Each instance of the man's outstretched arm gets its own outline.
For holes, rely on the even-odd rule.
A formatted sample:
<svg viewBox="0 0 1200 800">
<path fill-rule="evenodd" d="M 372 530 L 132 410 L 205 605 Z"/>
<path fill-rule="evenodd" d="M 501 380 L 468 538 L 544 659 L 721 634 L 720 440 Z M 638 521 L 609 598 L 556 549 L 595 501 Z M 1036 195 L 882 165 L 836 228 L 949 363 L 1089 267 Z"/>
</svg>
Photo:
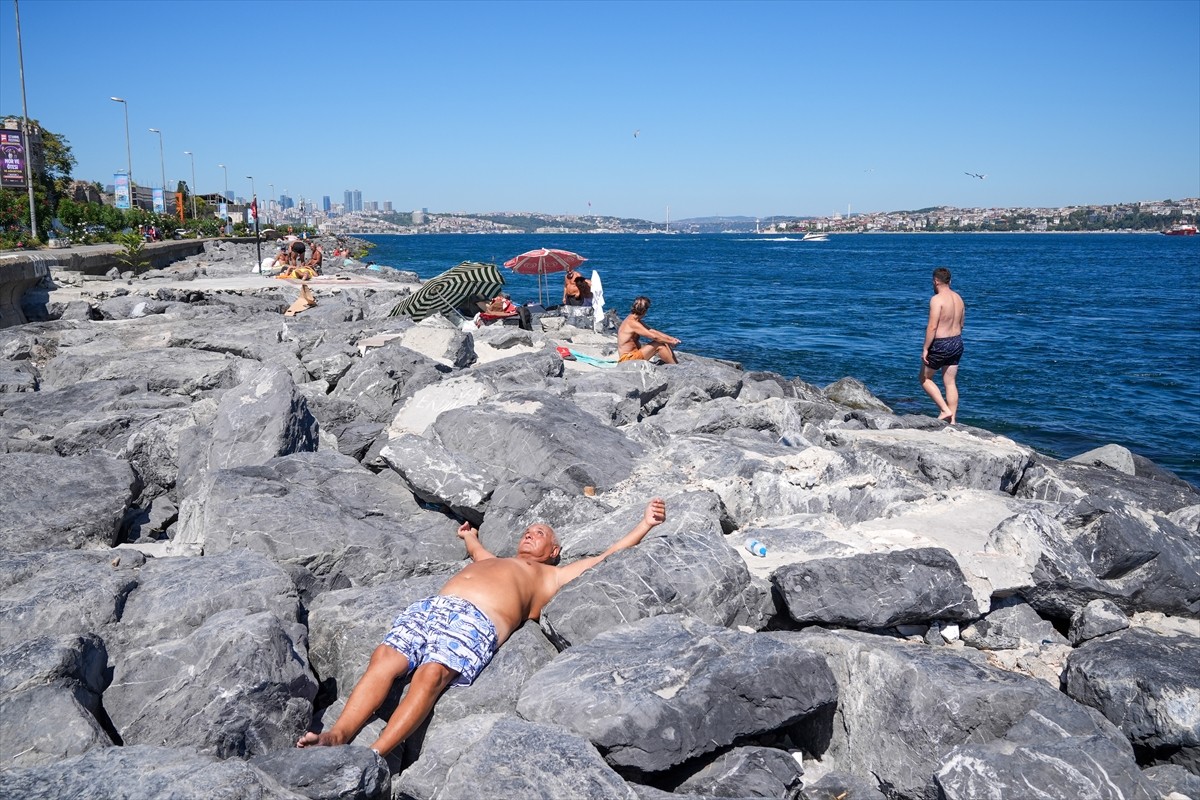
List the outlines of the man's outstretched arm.
<svg viewBox="0 0 1200 800">
<path fill-rule="evenodd" d="M 637 545 L 655 527 L 666 520 L 666 509 L 664 501 L 660 498 L 654 498 L 647 505 L 642 519 L 630 532 L 597 556 L 581 559 L 558 569 L 558 583 L 560 587 L 602 561 L 614 553 Z"/>
<path fill-rule="evenodd" d="M 469 557 L 474 561 L 478 561 L 495 558 L 494 554 L 487 550 L 480 542 L 478 538 L 478 530 L 472 526 L 468 522 L 464 522 L 457 531 L 458 535 L 464 542 Z"/>
</svg>

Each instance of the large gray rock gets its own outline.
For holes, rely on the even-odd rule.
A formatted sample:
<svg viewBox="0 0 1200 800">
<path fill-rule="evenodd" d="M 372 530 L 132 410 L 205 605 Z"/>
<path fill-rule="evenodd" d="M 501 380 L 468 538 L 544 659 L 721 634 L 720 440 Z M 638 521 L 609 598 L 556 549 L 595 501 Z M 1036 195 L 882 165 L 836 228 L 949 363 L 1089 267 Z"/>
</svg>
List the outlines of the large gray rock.
<svg viewBox="0 0 1200 800">
<path fill-rule="evenodd" d="M 801 623 L 817 623 L 862 628 L 876 628 L 938 620 L 962 621 L 978 617 L 979 610 L 958 564 L 950 553 L 940 548 L 921 548 L 910 550 L 819 559 L 783 566 L 773 574 L 772 583 L 782 596 L 792 619 Z"/>
<path fill-rule="evenodd" d="M 642 449 L 619 431 L 601 424 L 566 401 L 541 393 L 497 395 L 480 405 L 449 410 L 439 416 L 433 426 L 439 440 L 451 452 L 468 456 L 495 477 L 527 477 L 549 484 L 581 491 L 585 485 L 604 491 L 627 477 Z"/>
<path fill-rule="evenodd" d="M 663 614 L 688 614 L 712 625 L 729 626 L 740 624 L 762 627 L 763 605 L 760 588 L 753 584 L 743 559 L 724 541 L 716 499 L 709 493 L 692 493 L 667 498 L 667 521 L 652 531 L 638 546 L 616 553 L 561 589 L 542 611 L 542 627 L 559 648 L 588 641 L 603 632 L 632 621 Z M 603 537 L 586 549 L 601 551 L 633 527 L 623 527 L 631 515 L 614 515 L 614 523 L 607 526 Z M 567 540 L 571 547 L 579 549 L 576 537 Z"/>
<path fill-rule="evenodd" d="M 783 729 L 831 706 L 838 700 L 833 679 L 821 656 L 762 635 L 734 632 L 681 615 L 663 615 L 629 624 L 569 649 L 530 679 L 518 702 L 518 712 L 529 720 L 563 723 L 595 744 L 612 765 L 649 772 L 662 771 L 746 737 Z"/>
<path fill-rule="evenodd" d="M 25 453 L 0 453 L 0 472 L 4 477 L 0 490 L 0 552 L 23 552 L 36 550 L 110 547 L 118 542 L 125 514 L 140 486 L 137 478 L 128 462 L 103 455 L 63 457 Z"/>
<path fill-rule="evenodd" d="M 762 797 L 783 798 L 795 796 L 799 792 L 803 771 L 793 756 L 786 751 L 767 747 L 748 746 L 732 748 L 686 779 L 675 790 L 680 793 L 691 792 L 704 796 L 723 797 Z"/>
<path fill-rule="evenodd" d="M 282 785 L 311 800 L 384 800 L 391 797 L 391 776 L 385 762 L 367 747 L 317 747 L 303 749 L 291 748 L 256 756 L 248 760 L 250 764 L 276 780 Z"/>
<path fill-rule="evenodd" d="M 459 561 L 463 553 L 454 520 L 435 512 L 423 511 L 395 476 L 375 475 L 348 457 L 323 451 L 282 457 L 261 466 L 215 471 L 181 505 L 178 529 L 171 546 L 181 553 L 198 545 L 206 555 L 249 549 L 264 554 L 274 562 L 296 566 L 314 575 L 323 588 L 340 588 L 402 578 L 423 569 L 426 564 Z"/>
<path fill-rule="evenodd" d="M 243 798 L 258 800 L 304 800 L 305 796 L 285 788 L 269 776 L 247 763 L 236 759 L 223 760 L 188 750 L 149 746 L 96 748 L 86 753 L 51 764 L 0 771 L 0 796 L 30 800 L 60 800 L 68 797 L 80 800 L 110 800 L 114 798 L 137 798 L 141 800 L 232 800 Z"/>
<path fill-rule="evenodd" d="M 107 684 L 107 654 L 102 640 L 94 634 L 61 637 L 43 636 L 16 643 L 0 651 L 0 716 L 4 721 L 0 734 L 0 762 L 7 768 L 55 762 L 100 746 L 110 746 L 112 741 L 97 719 L 101 695 Z"/>
<path fill-rule="evenodd" d="M 176 640 L 158 641 L 141 649 L 131 649 L 115 669 L 112 681 L 104 696 L 106 710 L 125 744 L 164 744 L 174 747 L 187 747 L 221 757 L 254 755 L 293 745 L 309 721 L 317 686 L 308 669 L 303 627 L 265 612 L 255 613 L 234 610 L 215 613 L 189 634 Z"/>
<path fill-rule="evenodd" d="M 890 413 L 891 409 L 869 391 L 865 384 L 855 378 L 847 376 L 825 387 L 822 392 L 829 400 L 852 409 L 881 411 Z"/>
<path fill-rule="evenodd" d="M 204 557 L 165 557 L 150 559 L 137 572 L 137 585 L 125 598 L 121 612 L 120 625 L 109 634 L 109 640 L 117 650 L 132 647 L 137 649 L 156 642 L 183 638 L 200 627 L 211 617 L 221 612 L 239 610 L 248 613 L 266 612 L 290 623 L 299 622 L 300 611 L 297 588 L 288 575 L 277 565 L 258 553 L 236 552 Z"/>
<path fill-rule="evenodd" d="M 1123 505 L 1119 510 L 1084 513 L 1082 504 L 1053 517 L 1038 509 L 1021 512 L 999 524 L 988 537 L 987 550 L 1017 558 L 1024 563 L 1029 575 L 1027 584 L 1016 589 L 1042 616 L 1065 620 L 1094 599 L 1110 599 L 1125 612 L 1154 611 L 1192 617 L 1200 615 L 1200 574 L 1197 570 L 1200 550 L 1190 536 L 1164 517 L 1149 517 Z M 1084 500 L 1079 503 L 1092 506 L 1093 500 Z"/>
<path fill-rule="evenodd" d="M 417 800 L 453 800 L 477 796 L 484 786 L 489 797 L 540 800 L 637 800 L 636 796 L 621 777 L 608 766 L 592 744 L 558 725 L 530 722 L 505 715 L 490 714 L 471 716 L 430 734 L 421 759 L 402 773 L 396 787 L 401 797 Z"/>
<path fill-rule="evenodd" d="M 102 632 L 118 621 L 127 596 L 137 583 L 137 568 L 146 561 L 140 553 L 126 551 L 88 552 L 84 551 L 45 551 L 20 554 L 0 555 L 0 642 L 14 644 L 36 636 L 82 634 Z"/>
<path fill-rule="evenodd" d="M 1101 599 L 1091 601 L 1072 616 L 1069 630 L 1070 644 L 1077 646 L 1097 637 L 1128 628 L 1130 623 L 1128 618 L 1113 601 Z"/>
<path fill-rule="evenodd" d="M 482 522 L 484 508 L 495 487 L 495 479 L 486 473 L 464 453 L 452 453 L 436 442 L 432 442 L 414 434 L 404 434 L 389 440 L 379 453 L 385 462 L 400 475 L 416 497 L 425 502 L 446 506 L 455 514 L 478 525 Z"/>
<path fill-rule="evenodd" d="M 1086 559 L 1093 574 L 1108 587 L 1116 602 L 1128 611 L 1154 610 L 1200 618 L 1200 539 L 1163 516 L 1148 514 L 1143 506 L 1109 498 L 1089 497 L 1069 505 L 1059 516 L 1076 551 Z"/>
<path fill-rule="evenodd" d="M 1123 732 L 1134 745 L 1167 760 L 1180 763 L 1200 775 L 1200 635 L 1161 636 L 1142 629 L 1131 629 L 1085 644 L 1073 652 L 1068 660 L 1065 675 L 1066 693 L 1076 700 L 1097 709 Z"/>
<path fill-rule="evenodd" d="M 295 453 L 316 451 L 318 442 L 318 426 L 303 396 L 287 373 L 277 367 L 264 367 L 222 396 L 210 427 L 187 439 L 180 455 L 182 460 L 179 478 L 179 497 L 186 498 L 205 474 L 215 470 L 264 464 L 274 458 Z"/>
<path fill-rule="evenodd" d="M 932 431 L 907 429 L 871 430 L 835 429 L 827 434 L 830 444 L 837 449 L 868 452 L 886 460 L 916 479 L 927 482 L 937 489 L 986 489 L 1012 493 L 1033 458 L 1033 451 L 1006 438 L 987 434 L 976 436 L 949 427 Z"/>
<path fill-rule="evenodd" d="M 1076 703 L 1042 681 L 992 667 L 947 649 L 903 642 L 876 635 L 849 631 L 830 632 L 811 627 L 798 633 L 765 634 L 824 654 L 838 684 L 838 703 L 821 762 L 829 769 L 862 775 L 873 774 L 889 791 L 889 797 L 920 799 L 933 775 L 947 762 L 956 746 L 1003 740 L 1013 746 L 1092 736 L 1107 738 L 1124 754 L 1120 764 L 1133 764 L 1132 749 L 1116 729 L 1096 713 Z"/>
<path fill-rule="evenodd" d="M 177 467 L 177 449 L 180 430 L 194 423 L 190 409 L 191 398 L 145 391 L 132 381 L 87 381 L 62 388 L 5 397 L 0 394 L 0 452 L 33 452 L 66 456 L 106 454 L 129 461 L 145 482 L 167 487 L 174 484 Z"/>
<path fill-rule="evenodd" d="M 1137 474 L 1131 476 L 1107 467 L 1057 461 L 1038 455 L 1023 475 L 1015 490 L 1016 496 L 1068 504 L 1085 497 L 1093 497 L 1126 503 L 1154 513 L 1165 515 L 1180 509 L 1200 503 L 1200 492 L 1194 487 L 1138 456 L 1133 456 Z"/>
<path fill-rule="evenodd" d="M 354 363 L 340 379 L 332 394 L 336 397 L 356 404 L 367 418 L 380 422 L 390 421 L 396 401 L 440 380 L 448 369 L 435 361 L 396 342 L 391 342 L 385 346 L 372 349 Z"/>
<path fill-rule="evenodd" d="M 1017 797 L 1041 800 L 1073 800 L 1085 797 L 1100 800 L 1159 800 L 1160 796 L 1143 776 L 1127 751 L 1104 736 L 1075 736 L 1023 745 L 1005 741 L 963 745 L 952 749 L 933 778 L 933 785 L 937 790 L 926 794 L 945 800 L 970 800 Z"/>
<path fill-rule="evenodd" d="M 60 354 L 44 367 L 42 379 L 46 388 L 58 388 L 89 380 L 135 381 L 149 390 L 170 394 L 190 395 L 200 391 L 228 388 L 236 384 L 240 378 L 239 372 L 246 362 L 238 357 L 184 348 L 150 347 L 143 349 L 129 349 L 118 341 L 100 347 L 93 345 L 72 348 Z"/>
<path fill-rule="evenodd" d="M 1042 619 L 1031 606 L 1018 600 L 994 609 L 978 621 L 973 623 L 962 630 L 962 638 L 969 646 L 987 650 L 1009 649 L 1024 646 L 1046 644 L 1066 644 L 1067 640 L 1047 621 Z"/>
</svg>

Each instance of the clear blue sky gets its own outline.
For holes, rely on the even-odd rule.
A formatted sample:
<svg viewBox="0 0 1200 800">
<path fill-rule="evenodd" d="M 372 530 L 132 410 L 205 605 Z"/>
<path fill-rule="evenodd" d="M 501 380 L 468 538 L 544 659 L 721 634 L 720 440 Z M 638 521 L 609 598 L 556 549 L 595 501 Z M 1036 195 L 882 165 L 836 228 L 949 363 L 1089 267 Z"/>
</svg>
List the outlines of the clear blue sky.
<svg viewBox="0 0 1200 800">
<path fill-rule="evenodd" d="M 912 209 L 928 206 L 1051 206 L 1200 196 L 1200 2 L 600 2 L 157 2 L 20 0 L 29 114 L 68 139 L 78 160 L 75 177 L 109 183 L 126 162 L 124 117 L 114 95 L 128 99 L 134 177 L 140 185 L 160 183 L 158 137 L 147 128 L 163 130 L 167 183 L 191 177 L 186 149 L 194 151 L 198 191 L 222 191 L 225 162 L 231 190 L 248 196 L 250 174 L 259 193 L 340 200 L 345 188 L 405 210 L 594 213 L 662 220 L 717 214 L 759 216 Z M 21 114 L 13 0 L 2 0 L 0 19 L 0 114 Z"/>
</svg>

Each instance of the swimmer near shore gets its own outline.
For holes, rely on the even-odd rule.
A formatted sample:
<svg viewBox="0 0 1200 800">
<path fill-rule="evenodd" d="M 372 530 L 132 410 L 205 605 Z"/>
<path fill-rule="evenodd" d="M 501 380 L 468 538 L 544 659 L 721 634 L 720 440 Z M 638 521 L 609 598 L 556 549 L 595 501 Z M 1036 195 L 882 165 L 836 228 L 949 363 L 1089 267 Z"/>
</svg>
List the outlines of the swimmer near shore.
<svg viewBox="0 0 1200 800">
<path fill-rule="evenodd" d="M 527 528 L 519 541 L 516 557 L 498 558 L 480 544 L 477 530 L 465 522 L 458 531 L 472 562 L 448 581 L 437 595 L 413 603 L 399 615 L 372 654 L 366 671 L 353 689 L 340 716 L 327 732 L 306 732 L 296 743 L 297 748 L 350 744 L 386 698 L 394 682 L 411 674 L 409 689 L 370 748 L 384 757 L 410 736 L 426 719 L 441 693 L 450 685 L 470 685 L 509 636 L 527 620 L 538 619 L 543 608 L 561 587 L 616 552 L 638 545 L 651 530 L 666 520 L 666 506 L 659 497 L 648 502 L 641 520 L 631 531 L 599 555 L 556 567 L 561 549 L 553 528 L 540 522 Z"/>
<path fill-rule="evenodd" d="M 924 338 L 920 379 L 922 387 L 940 409 L 939 418 L 955 425 L 959 398 L 956 382 L 958 365 L 963 352 L 962 332 L 965 315 L 965 305 L 960 295 L 951 288 L 951 273 L 947 268 L 939 267 L 933 271 L 933 288 L 934 294 L 929 303 L 929 315 Z M 941 370 L 945 389 L 945 398 L 933 378 Z"/>
</svg>

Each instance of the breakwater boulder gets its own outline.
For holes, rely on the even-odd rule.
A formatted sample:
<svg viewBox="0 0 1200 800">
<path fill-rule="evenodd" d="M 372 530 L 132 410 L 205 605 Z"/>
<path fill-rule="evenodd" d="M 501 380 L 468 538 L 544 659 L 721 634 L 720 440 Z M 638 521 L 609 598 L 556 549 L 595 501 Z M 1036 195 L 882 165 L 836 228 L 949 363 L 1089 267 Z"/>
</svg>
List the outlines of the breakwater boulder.
<svg viewBox="0 0 1200 800">
<path fill-rule="evenodd" d="M 162 276 L 96 283 L 92 294 L 57 303 L 51 290 L 30 323 L 0 329 L 0 796 L 460 798 L 467 795 L 558 798 L 964 798 L 999 796 L 1162 798 L 1188 795 L 1200 779 L 1200 491 L 1116 445 L 1060 462 L 991 432 L 895 413 L 851 377 L 826 387 L 683 353 L 680 365 L 564 363 L 555 345 L 608 358 L 614 341 L 589 331 L 459 327 L 387 317 L 395 296 L 348 284 L 298 316 L 282 316 L 298 289 L 284 283 L 264 293 L 157 286 Z M 601 553 L 635 525 L 649 497 L 665 497 L 669 516 L 639 546 L 618 553 L 562 588 L 540 615 L 517 630 L 472 686 L 448 689 L 426 725 L 385 760 L 367 748 L 408 688 L 401 680 L 352 746 L 312 750 L 291 747 L 302 732 L 330 727 L 396 613 L 440 586 L 467 562 L 457 526 L 469 520 L 493 553 L 511 555 L 525 526 L 540 520 L 557 528 L 565 563 Z M 246 270 L 244 244 L 222 243 L 172 272 L 186 281 Z M 766 545 L 763 557 L 746 550 L 749 537 Z"/>
</svg>

